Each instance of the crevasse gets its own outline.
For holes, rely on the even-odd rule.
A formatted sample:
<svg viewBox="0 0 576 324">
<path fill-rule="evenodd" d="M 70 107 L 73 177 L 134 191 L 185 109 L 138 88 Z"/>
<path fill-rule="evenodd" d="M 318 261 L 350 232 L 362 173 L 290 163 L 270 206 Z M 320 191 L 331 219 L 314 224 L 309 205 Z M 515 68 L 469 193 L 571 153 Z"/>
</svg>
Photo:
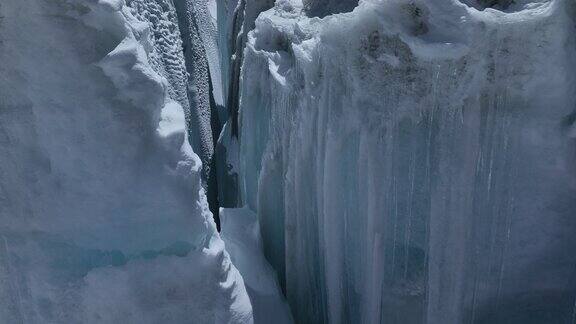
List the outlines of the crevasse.
<svg viewBox="0 0 576 324">
<path fill-rule="evenodd" d="M 576 3 L 572 0 L 3 0 L 0 4 L 0 323 L 319 323 L 536 324 L 576 322 L 576 173 L 575 166 L 576 110 Z M 220 214 L 223 231 L 216 231 Z"/>
</svg>

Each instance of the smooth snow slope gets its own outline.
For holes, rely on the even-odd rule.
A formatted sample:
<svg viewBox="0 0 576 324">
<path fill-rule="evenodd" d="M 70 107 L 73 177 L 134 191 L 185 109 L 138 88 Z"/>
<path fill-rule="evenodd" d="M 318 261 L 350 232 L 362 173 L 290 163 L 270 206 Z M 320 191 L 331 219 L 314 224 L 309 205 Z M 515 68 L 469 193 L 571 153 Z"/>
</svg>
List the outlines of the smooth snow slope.
<svg viewBox="0 0 576 324">
<path fill-rule="evenodd" d="M 276 273 L 264 256 L 259 225 L 256 213 L 245 207 L 236 209 L 221 209 L 220 214 L 222 225 L 221 235 L 231 256 L 232 261 L 236 265 L 243 276 L 246 287 L 253 306 L 254 318 L 255 323 L 265 323 L 286 324 L 293 323 L 291 313 L 284 297 L 282 296 Z"/>
<path fill-rule="evenodd" d="M 252 310 L 241 276 L 232 264 L 217 233 L 200 184 L 200 162 L 188 144 L 182 105 L 186 101 L 177 87 L 182 75 L 173 16 L 155 27 L 136 19 L 121 0 L 4 0 L 0 5 L 0 323 L 252 323 Z"/>
<path fill-rule="evenodd" d="M 260 15 L 250 36 L 242 65 L 239 129 L 239 156 L 237 168 L 243 201 L 258 214 L 266 255 L 279 274 L 297 323 L 316 323 L 570 323 L 574 321 L 576 292 L 576 207 L 575 130 L 576 86 L 575 5 L 573 0 L 516 1 L 503 11 L 488 8 L 480 12 L 481 2 L 446 0 L 363 0 L 354 12 L 309 19 L 298 1 L 279 0 L 274 8 Z"/>
<path fill-rule="evenodd" d="M 339 13 L 352 11 L 358 4 L 360 2 L 357 0 L 302 0 L 303 6 L 305 11 L 308 16 L 315 16 L 324 17 L 330 14 L 334 14 Z"/>
</svg>

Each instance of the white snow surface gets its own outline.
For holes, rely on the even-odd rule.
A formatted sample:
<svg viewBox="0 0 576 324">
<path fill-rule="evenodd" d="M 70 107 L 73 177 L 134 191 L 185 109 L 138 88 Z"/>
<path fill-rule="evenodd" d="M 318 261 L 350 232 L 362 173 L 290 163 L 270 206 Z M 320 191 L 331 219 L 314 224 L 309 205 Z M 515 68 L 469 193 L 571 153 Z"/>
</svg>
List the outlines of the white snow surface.
<svg viewBox="0 0 576 324">
<path fill-rule="evenodd" d="M 175 85 L 179 80 L 159 53 L 166 54 L 159 41 L 171 48 L 176 63 L 181 57 L 170 42 L 177 42 L 169 24 L 155 29 L 148 23 L 136 19 L 122 0 L 8 0 L 0 2 L 0 323 L 252 323 L 252 308 L 242 278 L 232 263 L 215 228 L 200 181 L 200 161 L 188 145 L 181 96 Z"/>
<path fill-rule="evenodd" d="M 243 275 L 244 281 L 254 309 L 254 317 L 255 323 L 266 323 L 287 324 L 293 322 L 289 308 L 281 292 L 275 271 L 270 265 L 264 256 L 260 233 L 260 229 L 256 214 L 248 207 L 234 209 L 222 208 L 220 214 L 222 229 L 221 235 L 231 256 L 232 261 Z"/>
<path fill-rule="evenodd" d="M 576 224 L 576 180 L 574 134 L 576 99 L 575 2 L 570 0 L 517 1 L 508 7 L 479 9 L 455 0 L 363 0 L 353 12 L 308 19 L 298 1 L 278 0 L 274 8 L 261 14 L 249 38 L 242 65 L 238 170 L 243 202 L 258 214 L 264 249 L 285 288 L 296 323 L 567 323 L 574 320 Z"/>
</svg>

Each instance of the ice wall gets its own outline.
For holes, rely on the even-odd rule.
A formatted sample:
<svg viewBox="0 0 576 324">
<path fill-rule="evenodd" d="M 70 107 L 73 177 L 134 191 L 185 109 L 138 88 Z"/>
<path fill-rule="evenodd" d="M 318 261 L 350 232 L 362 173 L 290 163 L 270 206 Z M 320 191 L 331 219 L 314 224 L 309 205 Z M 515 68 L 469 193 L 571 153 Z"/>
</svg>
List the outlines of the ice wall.
<svg viewBox="0 0 576 324">
<path fill-rule="evenodd" d="M 201 162 L 189 145 L 183 106 L 187 103 L 186 77 L 176 16 L 171 1 L 131 1 L 132 10 L 121 0 L 6 0 L 0 4 L 0 323 L 252 323 L 252 308 L 241 277 L 233 265 L 215 228 L 200 181 Z"/>
<path fill-rule="evenodd" d="M 219 31 L 223 38 L 227 40 L 227 45 L 222 47 L 225 55 L 223 65 L 227 65 L 226 70 L 228 74 L 225 79 L 228 81 L 226 105 L 229 114 L 231 131 L 233 136 L 237 138 L 238 132 L 237 128 L 238 120 L 238 109 L 240 89 L 240 70 L 243 60 L 243 55 L 247 39 L 248 32 L 254 28 L 255 21 L 258 15 L 263 11 L 272 7 L 275 0 L 220 0 L 218 4 L 224 8 L 220 14 Z M 229 11 L 236 2 L 236 6 L 232 12 Z"/>
<path fill-rule="evenodd" d="M 230 208 L 243 206 L 239 191 L 238 172 L 234 167 L 238 162 L 238 115 L 240 92 L 240 76 L 244 50 L 246 45 L 248 32 L 254 28 L 256 19 L 259 14 L 273 6 L 274 0 L 217 0 L 217 19 L 219 47 L 222 73 L 222 93 L 226 100 L 227 120 L 216 146 L 216 165 L 218 188 L 218 198 L 220 206 Z"/>
<path fill-rule="evenodd" d="M 576 208 L 575 131 L 576 85 L 575 10 L 573 0 L 516 1 L 512 3 L 442 1 L 364 0 L 353 12 L 309 19 L 298 1 L 277 1 L 274 8 L 261 14 L 248 38 L 240 79 L 239 150 L 238 168 L 242 200 L 258 214 L 266 255 L 279 274 L 297 323 L 567 323 L 574 321 L 576 290 Z"/>
<path fill-rule="evenodd" d="M 207 53 L 204 46 L 203 38 L 202 21 L 200 16 L 197 9 L 201 4 L 190 1 L 175 1 L 175 6 L 178 18 L 184 53 L 186 60 L 186 68 L 189 74 L 187 86 L 188 96 L 190 103 L 190 120 L 193 131 L 192 136 L 192 146 L 200 151 L 200 156 L 205 165 L 204 171 L 208 180 L 209 177 L 211 160 L 214 150 L 215 137 L 211 129 L 218 128 L 220 123 L 215 105 L 211 104 L 212 98 L 210 82 L 210 74 Z"/>
</svg>

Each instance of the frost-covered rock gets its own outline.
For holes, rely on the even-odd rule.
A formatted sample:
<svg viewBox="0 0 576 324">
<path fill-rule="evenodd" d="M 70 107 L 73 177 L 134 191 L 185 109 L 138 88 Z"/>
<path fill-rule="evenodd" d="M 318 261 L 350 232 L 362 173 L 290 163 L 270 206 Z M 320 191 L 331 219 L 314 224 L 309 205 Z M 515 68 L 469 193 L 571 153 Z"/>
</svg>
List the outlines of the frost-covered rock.
<svg viewBox="0 0 576 324">
<path fill-rule="evenodd" d="M 188 143 L 183 107 L 186 101 L 181 88 L 185 77 L 175 16 L 150 4 L 162 4 L 161 0 L 144 3 L 149 14 L 138 19 L 132 13 L 146 15 L 146 10 L 129 9 L 122 0 L 65 0 L 59 1 L 9 0 L 0 2 L 0 323 L 252 323 L 252 309 L 242 278 L 232 263 L 215 228 L 200 181 L 200 161 Z"/>
<path fill-rule="evenodd" d="M 297 323 L 565 323 L 572 321 L 574 312 L 576 248 L 576 178 L 574 142 L 576 90 L 575 4 L 570 0 L 491 2 L 486 1 L 364 0 L 353 12 L 309 19 L 301 3 L 285 0 L 260 15 L 249 38 L 242 65 L 239 129 L 239 181 L 243 201 L 258 214 L 266 255 L 279 274 Z"/>
</svg>

